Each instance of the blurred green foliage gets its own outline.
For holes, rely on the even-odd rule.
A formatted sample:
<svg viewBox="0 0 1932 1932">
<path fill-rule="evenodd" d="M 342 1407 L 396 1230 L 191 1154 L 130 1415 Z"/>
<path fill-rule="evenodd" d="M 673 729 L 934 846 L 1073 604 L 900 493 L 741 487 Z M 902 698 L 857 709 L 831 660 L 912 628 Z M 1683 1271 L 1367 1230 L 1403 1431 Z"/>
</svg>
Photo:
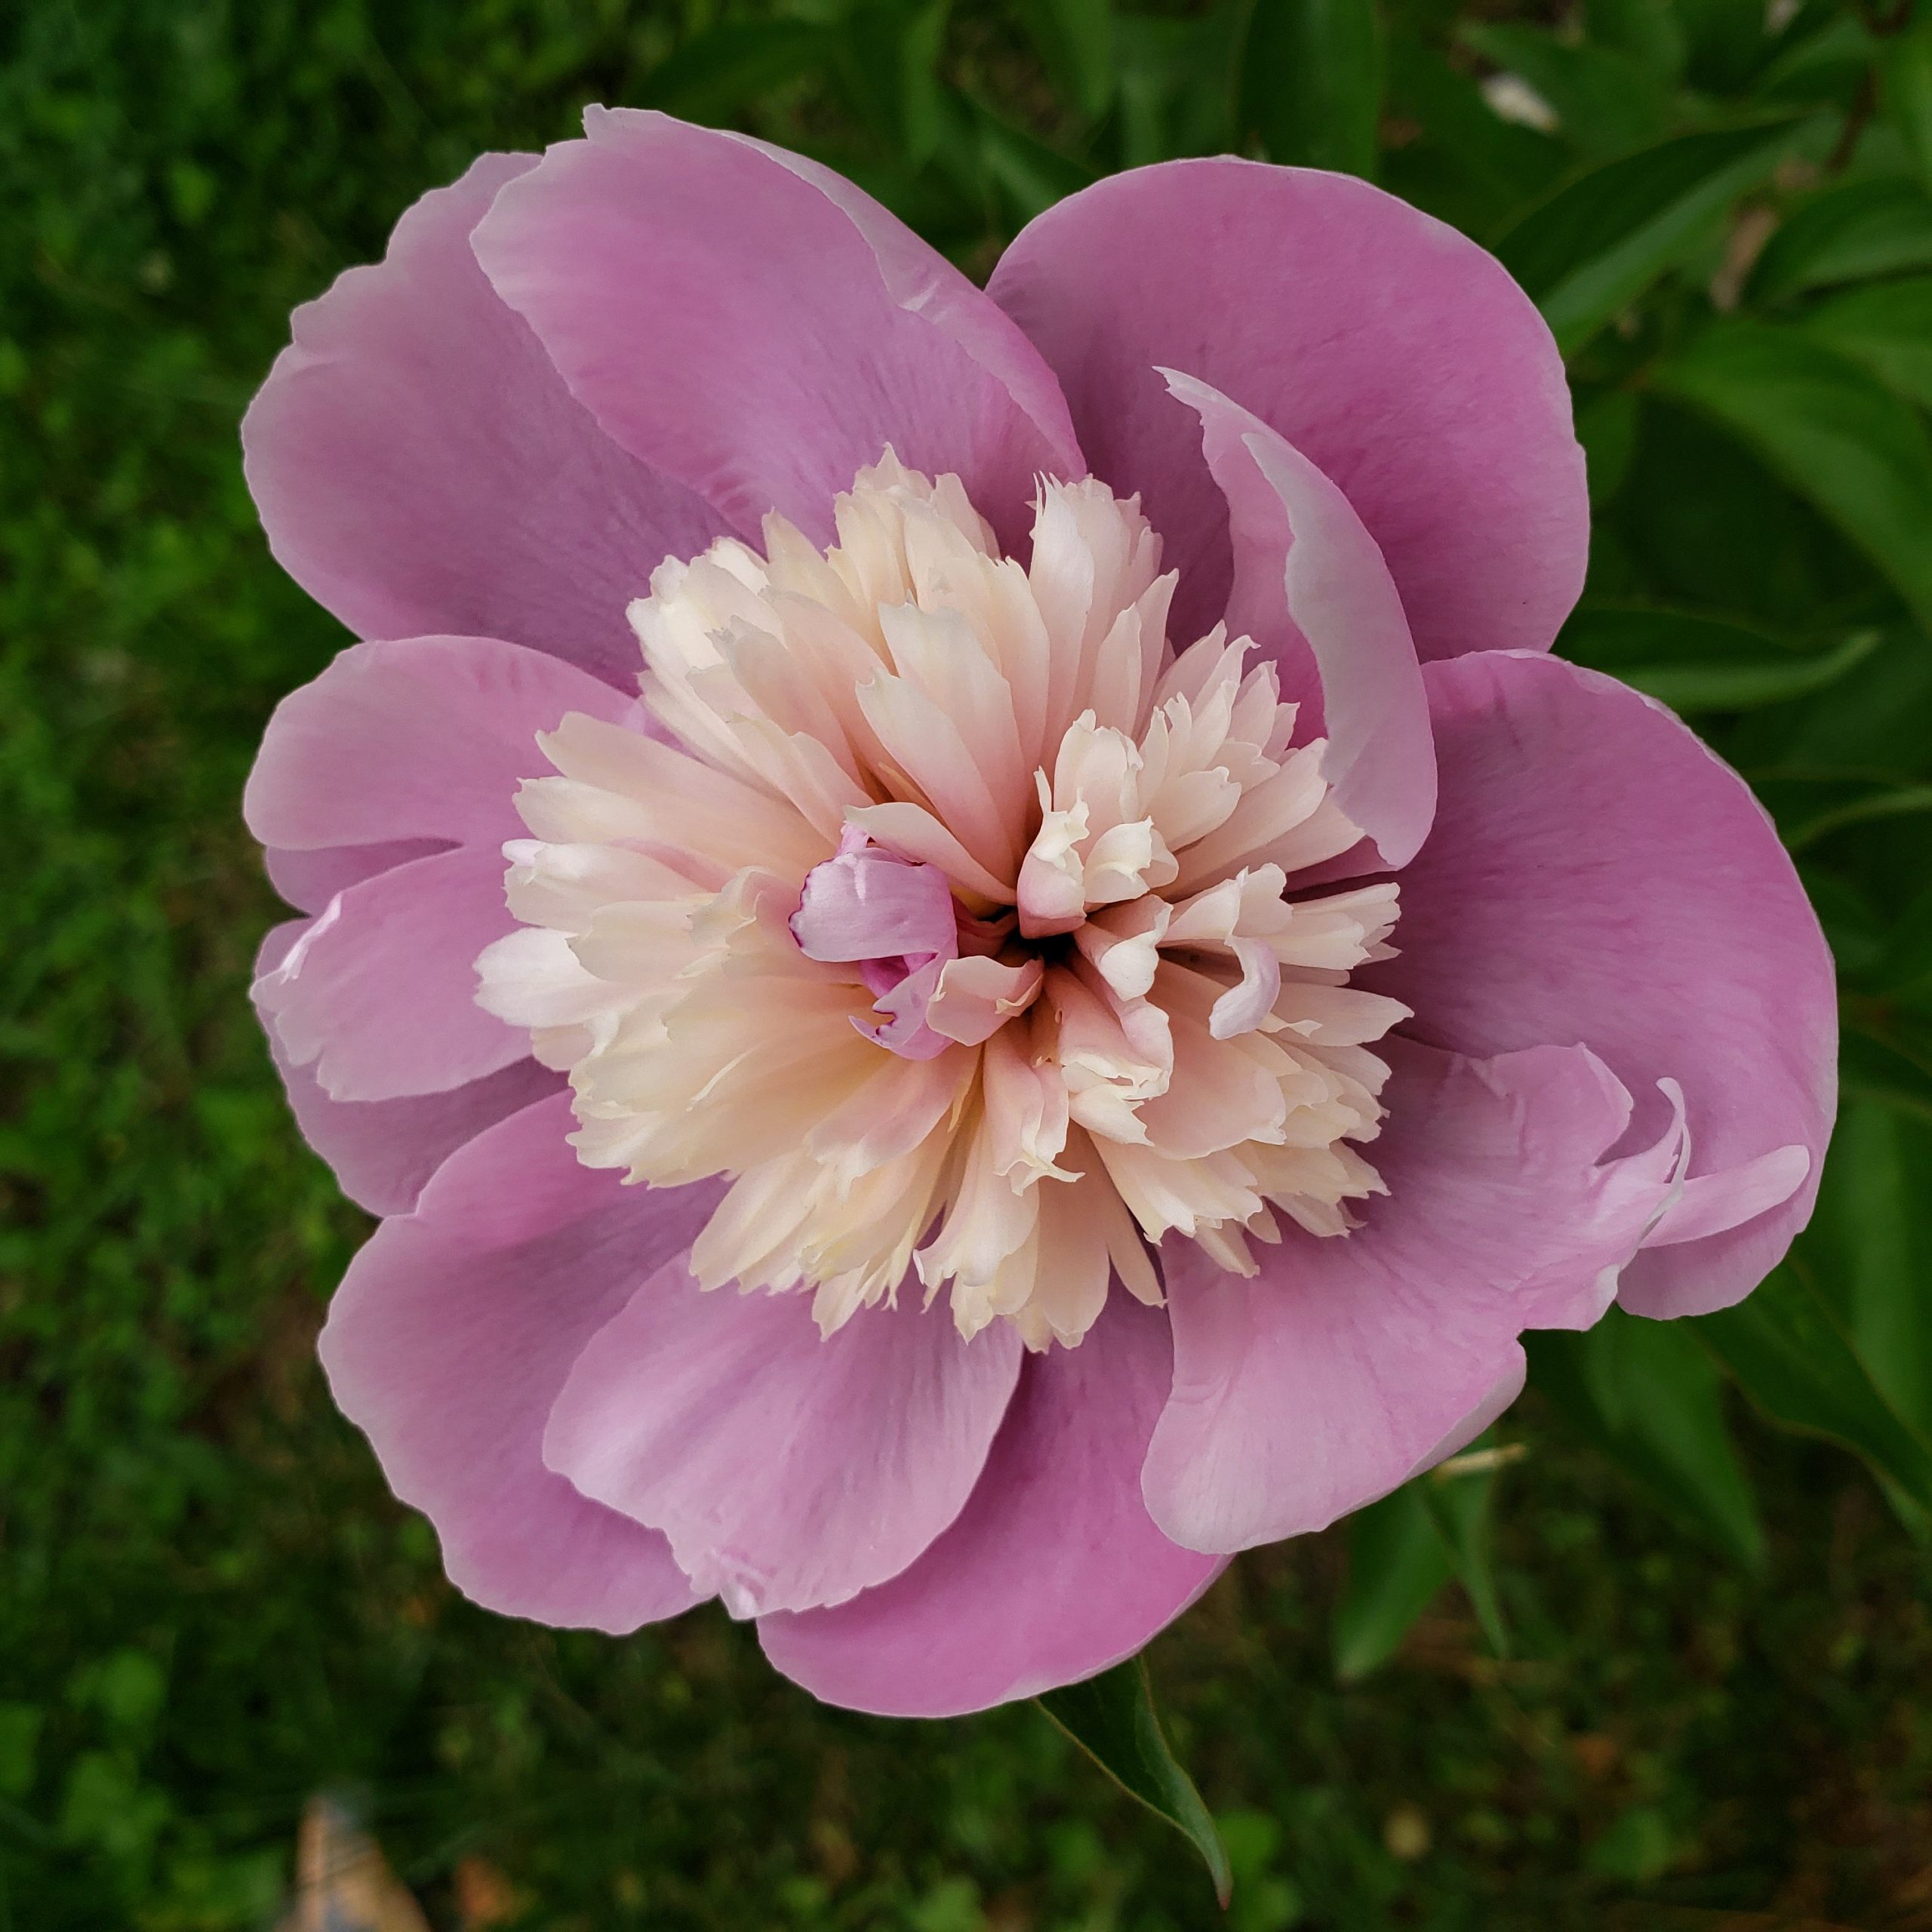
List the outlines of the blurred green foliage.
<svg viewBox="0 0 1932 1932">
<path fill-rule="evenodd" d="M 234 426 L 299 301 L 381 246 L 397 214 L 480 150 L 562 139 L 584 100 L 644 104 L 751 129 L 830 160 L 977 272 L 1020 223 L 1102 171 L 1226 149 L 1368 174 L 1497 249 L 1543 306 L 1570 357 L 1598 522 L 1588 592 L 1561 645 L 1688 712 L 1765 799 L 1823 912 L 1843 974 L 1847 1100 L 1817 1225 L 1758 1297 L 1704 1322 L 1545 1337 L 1496 1455 L 1382 1504 L 1338 1534 L 1247 1558 L 1152 1654 L 1176 1740 L 1220 1820 L 1236 1875 L 1233 1928 L 1727 1924 L 1769 1908 L 1874 1928 L 1932 1926 L 1932 20 L 1894 0 L 795 0 L 790 5 L 541 0 L 17 0 L 0 15 L 0 812 L 14 836 L 0 934 L 0 1929 L 221 1932 L 273 1921 L 304 1796 L 348 1786 L 440 1924 L 460 1923 L 454 1873 L 477 1857 L 507 1874 L 531 1927 L 1173 1928 L 1210 1922 L 1186 1848 L 1117 1797 L 1029 1708 L 946 1727 L 889 1725 L 818 1709 L 764 1669 L 746 1634 L 707 1611 L 623 1644 L 500 1622 L 463 1604 L 323 1392 L 311 1350 L 325 1297 L 362 1229 L 289 1126 L 242 996 L 253 943 L 273 915 L 235 809 L 260 723 L 343 640 L 269 561 L 239 478 Z"/>
</svg>

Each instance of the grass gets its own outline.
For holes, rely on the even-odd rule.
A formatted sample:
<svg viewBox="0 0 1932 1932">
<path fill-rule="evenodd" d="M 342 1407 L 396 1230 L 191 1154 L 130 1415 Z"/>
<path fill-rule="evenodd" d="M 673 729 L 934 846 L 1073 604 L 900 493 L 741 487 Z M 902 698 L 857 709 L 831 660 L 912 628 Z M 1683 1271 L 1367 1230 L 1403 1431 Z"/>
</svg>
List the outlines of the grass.
<svg viewBox="0 0 1932 1932">
<path fill-rule="evenodd" d="M 269 1923 L 285 1892 L 297 1814 L 317 1789 L 349 1791 L 439 1925 L 460 1923 L 457 1873 L 476 1860 L 506 1877 L 528 1927 L 1106 1928 L 1140 1932 L 1214 1923 L 1212 1901 L 1182 1845 L 1117 1798 L 1030 1707 L 943 1727 L 878 1722 L 818 1707 L 764 1667 L 749 1635 L 709 1609 L 623 1643 L 494 1620 L 443 1583 L 427 1527 L 389 1499 L 364 1445 L 329 1406 L 312 1349 L 328 1291 L 365 1226 L 295 1137 L 242 996 L 252 948 L 277 912 L 238 819 L 239 789 L 268 709 L 344 641 L 270 562 L 240 479 L 235 424 L 300 300 L 380 247 L 398 211 L 479 149 L 561 137 L 582 99 L 624 100 L 667 44 L 674 9 L 511 0 L 470 5 L 18 0 L 0 27 L 0 798 L 11 839 L 0 943 L 0 1927 L 207 1932 Z M 1511 1423 L 1530 1453 L 1503 1479 L 1500 1535 L 1517 1654 L 1490 1658 L 1460 1597 L 1446 1595 L 1386 1671 L 1352 1688 L 1334 1683 L 1327 1630 L 1343 1559 L 1333 1537 L 1245 1558 L 1152 1656 L 1177 1740 L 1226 1827 L 1238 1875 L 1232 1928 L 1666 1924 L 1667 1909 L 1795 1912 L 1862 1927 L 1932 1926 L 1932 1635 L 1925 1562 L 1848 1460 L 1750 1429 L 1745 1440 L 1773 1527 L 1768 1574 L 1755 1583 L 1678 1534 L 1531 1403 Z M 822 110 L 780 86 L 745 111 L 781 134 Z"/>
</svg>

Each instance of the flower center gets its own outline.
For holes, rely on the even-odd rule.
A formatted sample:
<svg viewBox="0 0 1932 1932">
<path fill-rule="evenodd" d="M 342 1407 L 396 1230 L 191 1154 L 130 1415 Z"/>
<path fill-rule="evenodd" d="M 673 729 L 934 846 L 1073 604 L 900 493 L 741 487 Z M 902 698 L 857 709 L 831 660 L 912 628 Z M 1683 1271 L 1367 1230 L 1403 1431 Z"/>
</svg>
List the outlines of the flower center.
<svg viewBox="0 0 1932 1932">
<path fill-rule="evenodd" d="M 1281 1215 L 1318 1237 L 1346 1234 L 1352 1201 L 1383 1190 L 1356 1147 L 1378 1131 L 1385 1065 L 1367 1050 L 1406 1010 L 1346 983 L 1352 968 L 1388 955 L 1397 893 L 1389 882 L 1289 897 L 1291 880 L 1356 844 L 1267 663 L 1220 627 L 1176 654 L 1165 635 L 1173 585 L 1139 507 L 1094 481 L 1042 484 L 1028 562 L 1001 557 L 957 479 L 907 472 L 889 454 L 837 502 L 837 544 L 820 553 L 782 518 L 767 518 L 764 557 L 734 540 L 659 568 L 631 615 L 644 648 L 645 718 L 632 731 L 573 715 L 540 741 L 555 774 L 525 784 L 518 804 L 533 837 L 508 847 L 509 906 L 526 926 L 479 961 L 484 1004 L 531 1032 L 539 1058 L 571 1074 L 582 1159 L 657 1185 L 732 1177 L 692 1263 L 705 1285 L 810 1290 L 827 1333 L 916 1275 L 928 1296 L 946 1291 L 963 1333 L 1005 1316 L 1033 1347 L 1078 1342 L 1102 1309 L 1112 1278 L 1143 1301 L 1161 1299 L 1147 1244 L 1190 1238 L 1232 1271 L 1253 1272 L 1250 1241 L 1281 1239 Z"/>
</svg>

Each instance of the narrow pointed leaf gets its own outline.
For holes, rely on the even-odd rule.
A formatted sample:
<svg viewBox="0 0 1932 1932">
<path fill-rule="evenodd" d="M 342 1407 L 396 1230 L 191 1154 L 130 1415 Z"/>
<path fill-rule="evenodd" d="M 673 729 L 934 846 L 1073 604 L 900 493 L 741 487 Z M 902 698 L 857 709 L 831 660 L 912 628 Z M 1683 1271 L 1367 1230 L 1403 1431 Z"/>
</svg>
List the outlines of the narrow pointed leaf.
<svg viewBox="0 0 1932 1932">
<path fill-rule="evenodd" d="M 1921 276 L 1852 289 L 1823 301 L 1799 319 L 1796 325 L 1807 337 L 1863 365 L 1897 394 L 1923 406 L 1932 407 L 1932 276 Z"/>
<path fill-rule="evenodd" d="M 1048 1717 L 1130 1795 L 1187 1838 L 1201 1855 L 1223 1906 L 1229 1903 L 1232 1880 L 1228 1857 L 1211 1814 L 1165 1739 L 1155 1706 L 1151 1683 L 1143 1658 L 1135 1657 L 1093 1678 L 1041 1695 L 1038 1700 Z"/>
<path fill-rule="evenodd" d="M 1524 81 L 1556 115 L 1556 134 L 1586 156 L 1598 159 L 1638 149 L 1660 138 L 1666 131 L 1671 105 L 1668 88 L 1649 67 L 1626 54 L 1585 42 L 1571 42 L 1540 28 L 1513 23 L 1466 25 L 1458 38 L 1494 65 Z"/>
<path fill-rule="evenodd" d="M 1718 323 L 1651 371 L 1654 386 L 1718 422 L 1863 549 L 1924 623 L 1932 620 L 1932 441 L 1924 423 L 1863 368 L 1789 328 L 1742 318 Z"/>
<path fill-rule="evenodd" d="M 1683 27 L 1669 0 L 1585 0 L 1584 16 L 1589 41 L 1599 46 L 1612 48 L 1641 62 L 1649 70 L 1666 81 L 1675 82 L 1681 76 L 1687 51 Z"/>
<path fill-rule="evenodd" d="M 1255 0 L 1239 58 L 1237 103 L 1243 133 L 1258 136 L 1270 158 L 1276 162 L 1331 168 L 1373 178 L 1384 77 L 1383 35 L 1374 0 Z"/>
<path fill-rule="evenodd" d="M 1836 187 L 1807 204 L 1774 233 L 1751 272 L 1748 295 L 1754 303 L 1774 304 L 1804 291 L 1932 266 L 1932 201 L 1912 180 L 1882 177 Z"/>
<path fill-rule="evenodd" d="M 1798 123 L 1785 121 L 1684 134 L 1595 168 L 1571 180 L 1525 214 L 1499 242 L 1497 252 L 1538 303 L 1565 353 L 1580 346 L 1659 278 L 1701 245 L 1740 197 L 1766 180 L 1796 141 Z"/>
<path fill-rule="evenodd" d="M 1355 1681 L 1382 1666 L 1395 1652 L 1411 1628 L 1452 1577 L 1451 1555 L 1418 1484 L 1411 1482 L 1353 1515 L 1348 1521 L 1348 1580 L 1336 1605 L 1331 1633 L 1336 1675 L 1343 1682 Z"/>
<path fill-rule="evenodd" d="M 1099 118 L 1110 104 L 1116 82 L 1115 21 L 1113 0 L 1042 0 L 1042 3 L 1021 9 L 1021 22 L 1058 87 L 1089 120 Z"/>
<path fill-rule="evenodd" d="M 1010 198 L 1022 221 L 1030 220 L 1058 201 L 1090 184 L 1094 177 L 1091 168 L 1063 155 L 1005 118 L 984 99 L 975 96 L 970 98 L 977 126 L 982 162 L 987 174 Z"/>
<path fill-rule="evenodd" d="M 1755 1496 L 1735 1447 L 1724 1411 L 1723 1383 L 1691 1337 L 1678 1325 L 1620 1315 L 1592 1331 L 1592 1378 L 1601 1398 L 1613 1388 L 1617 1419 L 1626 1437 L 1633 1435 L 1644 1442 L 1663 1477 L 1748 1568 L 1762 1568 L 1766 1543 Z"/>
<path fill-rule="evenodd" d="M 1881 89 L 1886 115 L 1901 138 L 1921 183 L 1932 189 L 1932 20 L 1921 8 L 1906 29 L 1887 38 L 1881 63 Z"/>
<path fill-rule="evenodd" d="M 1408 198 L 1487 240 L 1552 187 L 1570 158 L 1562 145 L 1549 135 L 1497 115 L 1474 79 L 1432 48 L 1398 33 L 1389 42 L 1387 106 L 1392 117 L 1418 130 L 1417 139 L 1383 156 L 1383 179 Z"/>
<path fill-rule="evenodd" d="M 1755 1293 L 1735 1307 L 1687 1324 L 1765 1414 L 1789 1427 L 1829 1438 L 1854 1451 L 1921 1510 L 1932 1510 L 1932 1447 L 1905 1421 L 1872 1377 L 1824 1298 L 1789 1263 L 1777 1269 Z"/>
<path fill-rule="evenodd" d="M 1429 1473 L 1418 1484 L 1434 1526 L 1491 1651 L 1500 1657 L 1510 1654 L 1509 1636 L 1492 1563 L 1491 1508 L 1495 1481 L 1494 1469 L 1461 1471 L 1452 1463 Z"/>
<path fill-rule="evenodd" d="M 1755 1495 L 1735 1449 L 1724 1407 L 1722 1383 L 1697 1343 L 1680 1324 L 1644 1321 L 1616 1311 L 1586 1334 L 1553 1331 L 1534 1335 L 1528 1343 L 1534 1384 L 1568 1421 L 1671 1517 L 1755 1572 L 1764 1565 L 1766 1543 Z"/>
<path fill-rule="evenodd" d="M 1349 1564 L 1347 1582 L 1336 1604 L 1331 1633 L 1337 1676 L 1343 1682 L 1355 1681 L 1386 1663 L 1443 1587 L 1452 1580 L 1461 1584 L 1490 1647 L 1499 1656 L 1509 1654 L 1508 1634 L 1491 1559 L 1489 1509 L 1498 1457 L 1513 1452 L 1478 1450 L 1419 1477 L 1349 1518 L 1348 1528 Z"/>
<path fill-rule="evenodd" d="M 1900 1417 L 1921 1436 L 1932 1440 L 1932 1326 L 1925 1320 L 1924 1284 L 1932 1276 L 1932 1220 L 1924 1207 L 1932 1198 L 1932 1126 L 1903 1109 L 1855 1095 L 1843 1106 L 1827 1160 L 1817 1214 L 1800 1245 L 1806 1267 L 1842 1321 L 1854 1349 Z M 1912 971 L 1909 955 L 1897 958 L 1894 970 Z"/>
<path fill-rule="evenodd" d="M 1742 626 L 1675 612 L 1604 607 L 1576 614 L 1559 645 L 1564 655 L 1604 671 L 1681 712 L 1749 709 L 1812 694 L 1832 685 L 1872 654 L 1882 638 L 1878 630 L 1861 631 L 1821 649 L 1799 649 Z"/>
<path fill-rule="evenodd" d="M 1864 1014 L 1855 1004 L 1847 1011 L 1847 1026 L 1841 1044 L 1841 1077 L 1845 1093 L 1884 1101 L 1922 1121 L 1932 1122 L 1932 1057 L 1920 1049 L 1923 1042 L 1910 1035 L 1902 1040 L 1897 1035 L 1895 1020 L 1890 1014 Z"/>
<path fill-rule="evenodd" d="M 820 69 L 834 57 L 837 47 L 833 36 L 815 23 L 786 20 L 768 23 L 721 22 L 687 41 L 646 77 L 642 97 L 647 104 L 695 121 L 727 119 L 746 96 Z"/>
</svg>

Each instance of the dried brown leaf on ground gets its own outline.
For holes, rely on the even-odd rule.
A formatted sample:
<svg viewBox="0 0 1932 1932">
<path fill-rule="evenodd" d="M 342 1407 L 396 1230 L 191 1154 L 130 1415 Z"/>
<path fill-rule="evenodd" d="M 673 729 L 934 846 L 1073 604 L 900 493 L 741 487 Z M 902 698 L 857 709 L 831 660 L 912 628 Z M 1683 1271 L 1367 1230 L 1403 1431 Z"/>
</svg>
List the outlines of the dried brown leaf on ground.
<svg viewBox="0 0 1932 1932">
<path fill-rule="evenodd" d="M 296 1897 L 275 1932 L 430 1932 L 428 1921 L 411 1894 L 392 1872 L 377 1844 L 339 1799 L 318 1793 L 306 1807 L 297 1838 Z"/>
</svg>

